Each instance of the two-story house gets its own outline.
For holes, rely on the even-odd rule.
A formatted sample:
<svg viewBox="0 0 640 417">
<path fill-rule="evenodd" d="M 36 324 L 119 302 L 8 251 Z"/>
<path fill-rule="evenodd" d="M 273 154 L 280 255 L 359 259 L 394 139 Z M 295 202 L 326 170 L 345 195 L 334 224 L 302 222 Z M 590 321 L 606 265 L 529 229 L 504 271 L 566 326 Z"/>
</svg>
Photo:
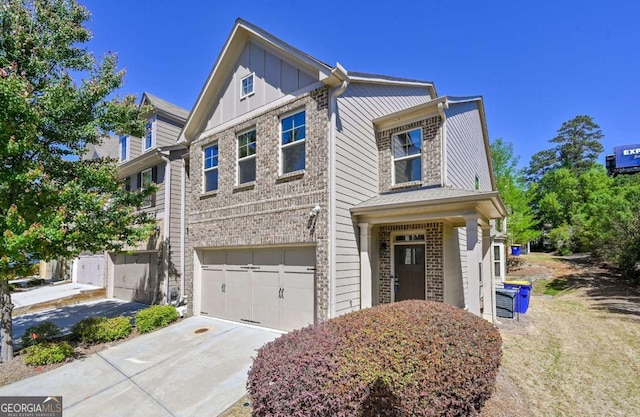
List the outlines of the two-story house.
<svg viewBox="0 0 640 417">
<path fill-rule="evenodd" d="M 175 144 L 189 112 L 184 109 L 148 93 L 143 93 L 140 106 L 148 106 L 145 134 L 142 138 L 126 135 L 105 140 L 112 142 L 97 149 L 89 148 L 87 155 L 103 156 L 105 148 L 113 149 L 108 156 L 119 160 L 119 176 L 125 179 L 125 186 L 132 190 L 142 189 L 152 183 L 157 184 L 157 191 L 144 203 L 142 210 L 151 214 L 156 220 L 155 234 L 146 241 L 124 253 L 109 253 L 105 255 L 104 276 L 108 297 L 141 302 L 149 304 L 177 301 L 184 296 L 184 231 L 185 171 L 183 155 L 187 152 L 185 146 Z M 77 280 L 83 282 L 82 275 L 99 276 L 95 269 L 100 268 L 99 255 L 85 254 L 78 259 Z"/>
<path fill-rule="evenodd" d="M 178 143 L 189 147 L 188 239 L 185 263 L 186 288 L 190 312 L 288 330 L 374 305 L 409 299 L 435 300 L 455 305 L 491 320 L 496 318 L 491 255 L 492 237 L 491 220 L 506 216 L 497 191 L 492 171 L 483 103 L 481 97 L 439 97 L 432 82 L 347 71 L 339 64 L 329 66 L 242 19 L 237 20 L 187 120 Z"/>
</svg>

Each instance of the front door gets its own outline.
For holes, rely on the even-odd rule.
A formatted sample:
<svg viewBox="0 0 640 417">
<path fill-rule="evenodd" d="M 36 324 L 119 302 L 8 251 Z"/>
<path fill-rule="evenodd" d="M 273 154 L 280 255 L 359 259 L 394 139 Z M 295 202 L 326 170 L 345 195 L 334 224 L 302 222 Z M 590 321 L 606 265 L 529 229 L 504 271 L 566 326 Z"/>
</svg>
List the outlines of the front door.
<svg viewBox="0 0 640 417">
<path fill-rule="evenodd" d="M 396 281 L 395 296 L 395 301 L 399 301 L 411 299 L 425 299 L 425 249 L 424 245 L 416 244 L 418 245 L 395 245 L 395 257 L 394 261 Z"/>
</svg>

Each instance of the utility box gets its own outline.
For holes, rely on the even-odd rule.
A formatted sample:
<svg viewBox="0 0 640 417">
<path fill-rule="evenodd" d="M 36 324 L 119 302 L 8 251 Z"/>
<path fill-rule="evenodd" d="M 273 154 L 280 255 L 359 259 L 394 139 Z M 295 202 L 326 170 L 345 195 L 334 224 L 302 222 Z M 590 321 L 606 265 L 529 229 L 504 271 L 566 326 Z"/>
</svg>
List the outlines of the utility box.
<svg viewBox="0 0 640 417">
<path fill-rule="evenodd" d="M 518 290 L 514 289 L 500 288 L 496 288 L 496 314 L 498 317 L 509 318 L 514 318 L 516 311 L 516 301 L 517 303 Z"/>
</svg>

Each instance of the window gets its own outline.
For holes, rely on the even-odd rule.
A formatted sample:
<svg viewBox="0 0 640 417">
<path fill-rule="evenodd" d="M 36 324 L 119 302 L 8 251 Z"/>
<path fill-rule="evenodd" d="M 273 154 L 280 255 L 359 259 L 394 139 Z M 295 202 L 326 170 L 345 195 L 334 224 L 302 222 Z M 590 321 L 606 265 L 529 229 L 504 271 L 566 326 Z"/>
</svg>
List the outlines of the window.
<svg viewBox="0 0 640 417">
<path fill-rule="evenodd" d="M 252 73 L 247 76 L 241 79 L 241 99 L 242 99 L 251 95 L 254 93 L 254 73 Z"/>
<path fill-rule="evenodd" d="M 218 145 L 217 143 L 204 149 L 204 192 L 214 191 L 218 189 Z"/>
<path fill-rule="evenodd" d="M 305 111 L 303 111 L 281 119 L 281 168 L 282 174 L 304 170 L 305 168 L 305 140 L 306 136 L 305 121 Z"/>
<path fill-rule="evenodd" d="M 156 119 L 154 117 L 147 120 L 145 128 L 145 137 L 143 138 L 143 142 L 142 146 L 144 152 L 155 147 L 155 123 Z"/>
<path fill-rule="evenodd" d="M 392 135 L 392 147 L 394 162 L 394 183 L 397 184 L 414 181 L 420 181 L 422 177 L 421 150 L 421 128 L 409 131 Z"/>
<path fill-rule="evenodd" d="M 501 248 L 498 244 L 493 246 L 494 250 L 494 273 L 496 277 L 501 277 L 501 258 L 502 260 L 501 253 Z"/>
<path fill-rule="evenodd" d="M 140 189 L 143 190 L 151 184 L 154 180 L 153 169 L 151 168 L 141 172 L 140 177 Z M 141 206 L 144 208 L 152 206 L 152 196 L 146 197 Z"/>
<path fill-rule="evenodd" d="M 125 135 L 120 137 L 120 162 L 128 161 L 129 157 L 129 137 Z"/>
<path fill-rule="evenodd" d="M 252 130 L 247 132 L 243 133 L 238 136 L 238 184 L 243 184 L 255 181 L 256 175 L 256 130 Z"/>
</svg>

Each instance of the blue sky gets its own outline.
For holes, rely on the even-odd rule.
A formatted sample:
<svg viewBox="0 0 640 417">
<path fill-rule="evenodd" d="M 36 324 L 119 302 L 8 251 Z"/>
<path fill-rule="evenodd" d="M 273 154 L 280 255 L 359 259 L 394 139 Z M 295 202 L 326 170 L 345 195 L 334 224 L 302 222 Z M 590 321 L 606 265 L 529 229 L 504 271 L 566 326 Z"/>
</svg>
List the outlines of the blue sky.
<svg viewBox="0 0 640 417">
<path fill-rule="evenodd" d="M 480 95 L 484 96 L 490 140 L 500 137 L 513 143 L 521 165 L 527 165 L 532 154 L 550 147 L 549 142 L 563 122 L 581 114 L 591 115 L 603 130 L 605 151 L 600 161 L 618 145 L 640 143 L 640 28 L 640 2 L 636 1 L 474 1 L 370 1 L 220 0 L 168 1 L 79 0 L 93 13 L 88 26 L 95 35 L 88 48 L 98 57 L 111 50 L 118 53 L 120 65 L 127 69 L 126 83 L 121 93 L 140 93 L 147 91 L 188 109 L 192 107 L 237 17 L 242 17 L 305 52 L 331 65 L 340 62 L 347 70 L 367 72 L 434 81 L 439 95 Z"/>
</svg>

